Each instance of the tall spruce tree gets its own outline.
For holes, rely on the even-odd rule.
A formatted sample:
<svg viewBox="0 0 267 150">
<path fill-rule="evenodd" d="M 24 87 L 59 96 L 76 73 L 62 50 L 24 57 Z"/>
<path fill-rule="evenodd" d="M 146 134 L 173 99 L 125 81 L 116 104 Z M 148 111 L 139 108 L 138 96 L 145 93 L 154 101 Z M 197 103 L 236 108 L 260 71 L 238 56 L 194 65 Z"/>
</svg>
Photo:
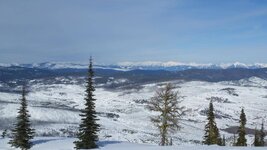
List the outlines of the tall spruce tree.
<svg viewBox="0 0 267 150">
<path fill-rule="evenodd" d="M 247 140 L 245 136 L 246 136 L 246 132 L 245 128 L 246 122 L 247 122 L 245 113 L 243 108 L 242 107 L 240 118 L 240 122 L 239 120 L 240 125 L 238 129 L 238 137 L 237 141 L 236 146 L 247 146 Z"/>
<path fill-rule="evenodd" d="M 212 101 L 210 101 L 209 108 L 207 113 L 208 117 L 207 118 L 208 121 L 206 125 L 205 126 L 205 133 L 204 137 L 203 144 L 210 145 L 216 144 L 220 145 L 221 144 L 221 140 L 218 128 L 217 127 L 215 120 L 214 109 Z"/>
<path fill-rule="evenodd" d="M 259 131 L 259 140 L 260 146 L 265 146 L 265 138 L 266 134 L 264 128 L 264 121 L 262 121 L 260 133 Z"/>
<path fill-rule="evenodd" d="M 28 113 L 27 106 L 26 93 L 25 86 L 23 86 L 22 90 L 22 94 L 21 105 L 18 112 L 18 116 L 17 117 L 16 116 L 17 122 L 15 125 L 15 129 L 12 130 L 12 139 L 9 141 L 9 145 L 10 143 L 12 147 L 19 148 L 23 150 L 26 150 L 31 148 L 33 144 L 30 140 L 33 139 L 34 135 L 34 131 L 30 126 L 30 122 L 29 120 L 30 116 Z"/>
<path fill-rule="evenodd" d="M 78 139 L 78 140 L 74 142 L 76 150 L 77 149 L 87 149 L 96 148 L 98 147 L 96 142 L 98 141 L 98 137 L 97 132 L 99 131 L 100 125 L 96 122 L 100 119 L 97 119 L 95 107 L 95 100 L 93 92 L 95 91 L 93 79 L 94 76 L 93 65 L 92 57 L 91 56 L 88 72 L 87 84 L 86 88 L 85 107 L 85 108 L 81 110 L 81 112 L 80 116 L 82 117 L 80 126 L 79 127 L 79 131 L 77 135 Z"/>
</svg>

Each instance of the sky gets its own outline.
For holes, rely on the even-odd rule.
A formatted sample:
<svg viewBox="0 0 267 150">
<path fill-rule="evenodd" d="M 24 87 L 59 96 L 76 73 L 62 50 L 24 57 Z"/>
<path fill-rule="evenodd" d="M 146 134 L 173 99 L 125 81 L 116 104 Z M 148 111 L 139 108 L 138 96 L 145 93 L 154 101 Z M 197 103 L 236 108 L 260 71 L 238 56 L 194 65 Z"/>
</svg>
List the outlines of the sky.
<svg viewBox="0 0 267 150">
<path fill-rule="evenodd" d="M 238 61 L 245 63 L 267 63 L 267 1 L 263 0 L 29 0 L 25 1 L 19 0 L 0 0 L 0 63 L 26 63 L 54 61 L 67 62 L 86 62 L 91 54 L 98 63 L 113 63 L 127 61 L 171 61 L 186 62 L 209 63 L 225 63 Z"/>
</svg>

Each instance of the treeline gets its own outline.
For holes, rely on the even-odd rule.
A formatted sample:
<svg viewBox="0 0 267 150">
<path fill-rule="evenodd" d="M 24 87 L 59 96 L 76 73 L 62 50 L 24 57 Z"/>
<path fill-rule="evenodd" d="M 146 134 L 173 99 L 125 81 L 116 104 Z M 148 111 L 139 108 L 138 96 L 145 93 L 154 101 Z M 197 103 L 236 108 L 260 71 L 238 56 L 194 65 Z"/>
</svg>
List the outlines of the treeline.
<svg viewBox="0 0 267 150">
<path fill-rule="evenodd" d="M 213 145 L 216 144 L 222 146 L 226 146 L 226 141 L 225 136 L 221 137 L 219 130 L 215 121 L 215 117 L 213 104 L 211 100 L 209 107 L 207 115 L 207 123 L 205 127 L 205 133 L 204 137 L 203 144 L 209 145 Z M 246 127 L 245 127 L 247 122 L 246 115 L 244 111 L 244 108 L 241 109 L 241 110 L 239 122 L 240 124 L 236 133 L 238 135 L 237 140 L 235 135 L 234 138 L 232 142 L 232 146 L 247 146 L 246 131 Z M 265 146 L 265 141 L 264 141 L 266 134 L 264 128 L 264 122 L 262 119 L 261 129 L 259 130 L 258 131 L 256 127 L 255 129 L 255 133 L 253 145 L 257 147 L 260 146 Z"/>
<path fill-rule="evenodd" d="M 147 109 L 151 111 L 156 111 L 159 115 L 151 117 L 151 121 L 159 131 L 160 135 L 160 140 L 159 145 L 164 146 L 169 146 L 173 145 L 173 141 L 171 134 L 181 129 L 180 123 L 182 118 L 187 112 L 184 106 L 181 106 L 182 98 L 183 98 L 178 91 L 175 91 L 175 85 L 168 83 L 165 87 L 158 89 L 155 94 L 150 100 L 147 105 Z M 98 136 L 98 132 L 100 129 L 100 125 L 96 123 L 98 120 L 96 114 L 94 93 L 95 89 L 94 84 L 94 75 L 92 58 L 90 58 L 90 62 L 88 72 L 87 83 L 85 92 L 86 94 L 85 99 L 85 108 L 81 110 L 81 122 L 79 126 L 79 130 L 77 134 L 77 141 L 74 142 L 75 146 L 74 149 L 86 149 L 97 148 Z M 32 140 L 34 136 L 34 129 L 31 128 L 30 119 L 29 121 L 30 115 L 27 109 L 26 90 L 26 86 L 23 86 L 22 91 L 22 96 L 19 111 L 18 110 L 17 122 L 14 129 L 12 130 L 12 134 L 11 139 L 9 143 L 12 147 L 19 148 L 23 150 L 30 149 L 33 145 Z M 209 104 L 209 108 L 207 114 L 207 123 L 204 128 L 205 133 L 203 137 L 203 144 L 208 145 L 215 145 L 226 146 L 226 141 L 225 136 L 221 136 L 215 120 L 215 116 L 214 109 L 212 101 Z M 247 146 L 246 131 L 246 125 L 247 121 L 245 113 L 243 108 L 242 108 L 239 121 L 240 125 L 237 131 L 238 138 L 234 138 L 232 146 Z M 264 140 L 266 135 L 264 128 L 264 123 L 262 120 L 261 129 L 259 130 L 255 129 L 254 146 L 263 146 L 266 144 Z M 6 137 L 6 129 L 1 136 Z"/>
</svg>

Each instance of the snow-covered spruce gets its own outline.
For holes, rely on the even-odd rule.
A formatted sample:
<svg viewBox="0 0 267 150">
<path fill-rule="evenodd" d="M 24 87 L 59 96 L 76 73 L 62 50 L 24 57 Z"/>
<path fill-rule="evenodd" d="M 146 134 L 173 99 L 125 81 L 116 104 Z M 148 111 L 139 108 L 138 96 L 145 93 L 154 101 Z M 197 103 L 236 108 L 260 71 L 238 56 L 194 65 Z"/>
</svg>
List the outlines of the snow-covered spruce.
<svg viewBox="0 0 267 150">
<path fill-rule="evenodd" d="M 95 106 L 95 102 L 94 93 L 93 93 L 95 90 L 93 80 L 94 75 L 92 58 L 90 58 L 90 62 L 89 66 L 87 83 L 86 90 L 85 104 L 85 108 L 83 109 L 82 110 L 80 115 L 82 118 L 82 120 L 79 126 L 79 131 L 77 135 L 78 136 L 78 140 L 74 142 L 76 150 L 77 149 L 89 149 L 96 148 L 98 147 L 96 142 L 98 141 L 98 133 L 100 125 L 95 122 L 98 120 L 96 115 Z"/>
<path fill-rule="evenodd" d="M 16 119 L 17 122 L 14 129 L 12 131 L 12 138 L 9 142 L 9 145 L 10 143 L 12 147 L 19 148 L 23 150 L 26 150 L 31 148 L 33 144 L 31 141 L 34 135 L 34 130 L 31 128 L 29 119 L 30 117 L 29 113 L 27 109 L 27 105 L 26 94 L 25 86 L 23 86 L 22 91 L 21 105 L 19 111 L 18 110 L 18 115 Z"/>
</svg>

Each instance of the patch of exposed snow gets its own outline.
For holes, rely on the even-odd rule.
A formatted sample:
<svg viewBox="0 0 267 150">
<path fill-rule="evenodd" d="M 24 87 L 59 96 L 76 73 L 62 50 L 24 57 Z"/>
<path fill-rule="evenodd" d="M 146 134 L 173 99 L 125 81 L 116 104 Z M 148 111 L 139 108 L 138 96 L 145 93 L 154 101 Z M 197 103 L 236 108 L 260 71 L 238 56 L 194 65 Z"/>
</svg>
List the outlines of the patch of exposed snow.
<svg viewBox="0 0 267 150">
<path fill-rule="evenodd" d="M 217 149 L 224 150 L 263 150 L 267 148 L 261 147 L 263 148 L 257 147 L 258 148 L 252 147 L 232 147 L 224 146 L 226 147 L 212 146 L 166 146 L 164 147 L 155 145 L 143 144 L 139 144 L 126 142 L 112 141 L 100 141 L 98 144 L 99 146 L 100 147 L 94 150 L 100 149 L 103 150 L 175 150 L 179 149 L 184 150 L 219 150 Z M 32 148 L 30 149 L 35 150 L 74 150 L 74 146 L 76 146 L 72 143 L 77 139 L 72 138 L 52 137 L 38 137 L 33 140 L 32 140 L 34 144 Z M 11 149 L 12 149 L 9 144 L 7 144 L 9 139 L 0 139 L 0 149 L 4 150 Z"/>
</svg>

